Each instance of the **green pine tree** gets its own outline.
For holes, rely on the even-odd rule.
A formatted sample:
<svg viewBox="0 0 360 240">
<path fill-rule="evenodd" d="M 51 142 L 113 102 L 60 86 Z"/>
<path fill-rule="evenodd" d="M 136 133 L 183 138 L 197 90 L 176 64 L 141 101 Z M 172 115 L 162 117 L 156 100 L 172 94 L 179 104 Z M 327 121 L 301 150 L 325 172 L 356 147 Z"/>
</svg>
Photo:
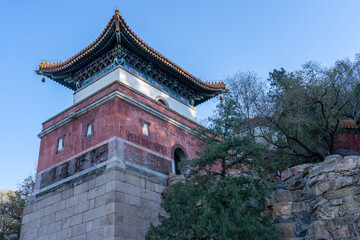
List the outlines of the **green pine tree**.
<svg viewBox="0 0 360 240">
<path fill-rule="evenodd" d="M 189 169 L 189 174 L 186 176 L 187 180 L 183 183 L 177 183 L 161 204 L 167 215 L 159 215 L 160 224 L 156 226 L 152 224 L 146 236 L 147 240 L 156 239 L 233 239 L 265 240 L 277 239 L 277 233 L 264 213 L 265 209 L 265 201 L 271 190 L 269 185 L 264 180 L 264 170 L 269 163 L 265 160 L 264 147 L 256 142 L 253 137 L 245 135 L 241 127 L 242 118 L 232 106 L 231 101 L 224 100 L 218 107 L 215 118 L 210 119 L 210 127 L 202 132 L 202 136 L 212 136 L 207 138 L 207 145 L 198 158 L 190 161 L 184 161 L 183 166 Z M 248 170 L 245 174 L 236 174 L 235 170 L 244 167 Z"/>
</svg>

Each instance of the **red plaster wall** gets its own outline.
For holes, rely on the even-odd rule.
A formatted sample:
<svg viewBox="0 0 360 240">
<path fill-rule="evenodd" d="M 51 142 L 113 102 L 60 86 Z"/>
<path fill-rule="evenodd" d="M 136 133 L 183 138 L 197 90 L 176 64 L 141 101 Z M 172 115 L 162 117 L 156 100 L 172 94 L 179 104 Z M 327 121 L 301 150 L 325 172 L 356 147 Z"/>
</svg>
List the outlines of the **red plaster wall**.
<svg viewBox="0 0 360 240">
<path fill-rule="evenodd" d="M 196 151 L 202 150 L 202 142 L 198 139 L 193 139 L 193 135 L 132 105 L 125 102 L 117 98 L 115 98 L 83 115 L 69 123 L 42 137 L 41 141 L 38 168 L 38 172 L 48 168 L 94 146 L 115 136 L 117 136 L 144 147 L 167 157 L 172 158 L 171 151 L 174 145 L 178 144 L 182 146 L 190 159 L 196 157 Z M 105 95 L 117 89 L 135 98 L 153 108 L 158 110 L 184 124 L 192 128 L 198 127 L 198 125 L 172 112 L 168 109 L 156 103 L 117 83 L 102 91 L 81 103 L 70 108 L 53 119 L 43 124 L 43 130 L 68 116 L 70 112 L 74 112 L 82 108 Z M 141 119 L 150 123 L 150 139 L 141 135 Z M 84 138 L 86 124 L 93 120 L 94 122 L 94 136 L 87 139 Z M 65 134 L 64 145 L 64 151 L 56 154 L 57 139 Z"/>
<path fill-rule="evenodd" d="M 77 154 L 106 140 L 115 135 L 113 131 L 116 125 L 115 102 L 115 98 L 105 104 L 98 107 L 67 124 L 57 129 L 42 137 L 40 147 L 40 151 L 38 165 L 38 171 L 41 171 L 55 164 L 65 160 L 76 154 Z M 90 138 L 85 139 L 85 128 L 87 123 L 92 120 L 94 120 L 94 136 Z M 56 154 L 57 139 L 65 134 L 64 143 L 64 151 Z"/>
<path fill-rule="evenodd" d="M 337 132 L 335 136 L 335 148 L 340 149 L 356 151 L 360 151 L 360 134 L 352 133 L 341 132 Z"/>
<path fill-rule="evenodd" d="M 179 128 L 144 111 L 134 106 L 117 99 L 117 110 L 118 108 L 117 119 L 119 119 L 118 128 L 119 132 L 117 136 L 157 152 L 167 157 L 172 158 L 171 154 L 171 150 L 174 145 L 179 144 L 184 148 L 190 159 L 196 157 L 196 150 L 200 150 L 199 147 L 201 141 L 197 139 L 193 139 L 193 135 Z M 150 123 L 150 139 L 141 136 L 141 119 L 142 119 Z"/>
<path fill-rule="evenodd" d="M 111 92 L 118 90 L 140 101 L 153 108 L 162 112 L 163 113 L 192 128 L 199 126 L 198 124 L 193 122 L 189 119 L 184 116 L 179 116 L 179 114 L 176 114 L 171 111 L 170 108 L 165 107 L 154 100 L 152 101 L 147 98 L 137 94 L 135 90 L 128 86 L 124 84 L 117 81 L 115 84 L 110 84 L 110 86 L 101 91 L 89 98 L 88 98 L 81 102 L 68 108 L 60 114 L 56 116 L 51 120 L 44 123 L 42 128 L 44 129 L 50 126 L 64 118 L 68 116 L 71 112 L 75 112 L 80 109 L 97 100 Z"/>
</svg>

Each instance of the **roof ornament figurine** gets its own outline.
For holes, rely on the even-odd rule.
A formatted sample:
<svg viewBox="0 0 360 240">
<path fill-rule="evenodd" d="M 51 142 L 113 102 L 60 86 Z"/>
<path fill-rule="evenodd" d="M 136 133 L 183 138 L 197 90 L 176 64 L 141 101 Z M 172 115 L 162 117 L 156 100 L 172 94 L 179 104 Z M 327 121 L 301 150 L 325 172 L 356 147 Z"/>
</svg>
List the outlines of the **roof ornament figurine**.
<svg viewBox="0 0 360 240">
<path fill-rule="evenodd" d="M 110 66 L 117 67 L 126 67 L 134 69 L 142 75 L 143 74 L 160 84 L 182 98 L 187 99 L 187 102 L 192 105 L 197 105 L 221 93 L 228 92 L 224 83 L 206 83 L 195 77 L 168 59 L 152 48 L 142 40 L 133 32 L 119 13 L 118 7 L 116 8 L 115 13 L 99 37 L 89 45 L 72 57 L 63 62 L 59 62 L 41 63 L 36 73 L 47 77 L 73 90 L 76 90 L 85 86 L 90 81 L 91 77 Z"/>
</svg>

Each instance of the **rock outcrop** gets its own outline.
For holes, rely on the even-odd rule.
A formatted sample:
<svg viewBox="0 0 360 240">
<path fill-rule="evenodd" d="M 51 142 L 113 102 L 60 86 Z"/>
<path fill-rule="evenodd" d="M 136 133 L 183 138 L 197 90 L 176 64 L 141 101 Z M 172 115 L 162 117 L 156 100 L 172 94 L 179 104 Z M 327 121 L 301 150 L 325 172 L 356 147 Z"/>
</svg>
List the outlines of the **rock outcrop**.
<svg viewBox="0 0 360 240">
<path fill-rule="evenodd" d="M 305 164 L 293 167 L 285 170 L 281 173 L 281 177 L 275 185 L 275 189 L 271 198 L 268 202 L 268 207 L 272 208 L 273 217 L 273 221 L 280 234 L 280 240 L 309 240 L 332 239 L 336 240 L 351 239 L 360 239 L 360 157 L 356 156 L 351 156 L 343 157 L 339 155 L 333 155 L 326 158 L 323 162 L 316 164 Z"/>
</svg>

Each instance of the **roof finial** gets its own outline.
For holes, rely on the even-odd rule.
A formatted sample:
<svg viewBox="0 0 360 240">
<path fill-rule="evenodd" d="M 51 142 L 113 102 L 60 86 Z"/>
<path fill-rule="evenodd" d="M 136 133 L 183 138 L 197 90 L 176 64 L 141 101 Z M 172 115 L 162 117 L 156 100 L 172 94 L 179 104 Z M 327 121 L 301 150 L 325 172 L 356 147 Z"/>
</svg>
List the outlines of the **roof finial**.
<svg viewBox="0 0 360 240">
<path fill-rule="evenodd" d="M 119 15 L 119 10 L 116 6 L 115 14 L 118 15 Z"/>
</svg>

